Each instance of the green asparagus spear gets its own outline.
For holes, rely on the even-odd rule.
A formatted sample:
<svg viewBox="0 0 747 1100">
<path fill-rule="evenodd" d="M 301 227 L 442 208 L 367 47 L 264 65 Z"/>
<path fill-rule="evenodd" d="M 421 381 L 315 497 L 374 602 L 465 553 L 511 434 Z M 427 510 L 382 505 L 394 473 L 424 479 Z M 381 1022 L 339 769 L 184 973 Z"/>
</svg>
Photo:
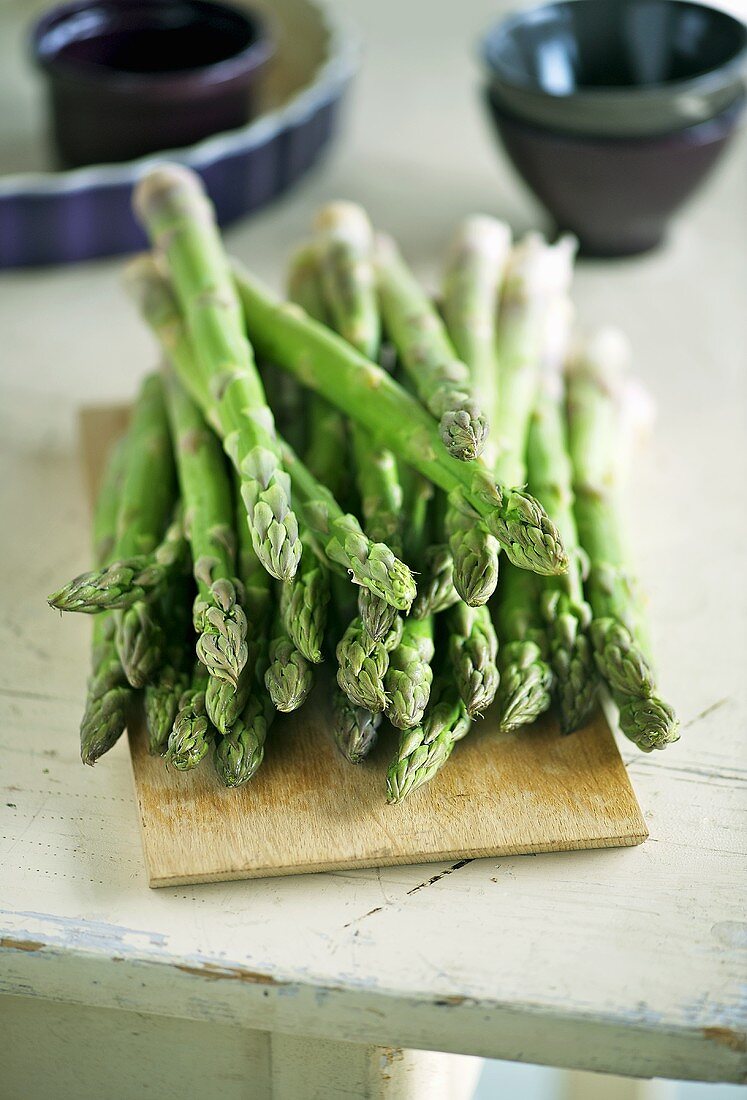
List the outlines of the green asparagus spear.
<svg viewBox="0 0 747 1100">
<path fill-rule="evenodd" d="M 422 618 L 429 614 L 436 614 L 454 605 L 460 597 L 454 585 L 453 578 L 454 563 L 451 551 L 445 536 L 445 514 L 447 507 L 446 495 L 436 491 L 431 507 L 431 543 L 423 550 L 421 572 L 418 578 L 418 593 L 411 610 L 411 615 L 416 618 Z"/>
<path fill-rule="evenodd" d="M 576 243 L 573 237 L 564 237 L 550 247 L 539 234 L 528 234 L 512 251 L 503 287 L 497 326 L 498 383 L 495 406 L 491 410 L 491 428 L 497 453 L 493 469 L 498 481 L 515 487 L 526 482 L 525 454 L 528 423 L 535 400 L 544 335 L 544 317 L 549 303 L 568 290 L 570 283 Z M 519 560 L 521 553 L 511 559 L 514 563 L 544 574 L 566 571 L 535 569 L 535 547 L 525 546 L 525 561 Z M 554 524 L 549 521 L 556 537 L 560 538 Z"/>
<path fill-rule="evenodd" d="M 452 584 L 457 595 L 471 606 L 480 606 L 486 603 L 495 589 L 498 578 L 500 545 L 497 539 L 476 520 L 474 509 L 459 495 L 450 495 L 445 520 L 445 527 L 452 564 Z"/>
<path fill-rule="evenodd" d="M 191 675 L 190 649 L 187 639 L 191 628 L 190 603 L 190 579 L 183 573 L 171 579 L 160 598 L 162 619 L 166 634 L 165 658 L 155 680 L 145 687 L 143 696 L 149 751 L 153 754 L 162 754 L 166 748 L 169 736 L 178 712 L 180 699 L 189 686 Z"/>
<path fill-rule="evenodd" d="M 93 628 L 92 651 L 92 667 L 87 686 L 87 701 L 80 728 L 81 758 L 84 764 L 92 765 L 116 743 L 126 726 L 128 710 L 134 693 L 125 676 L 117 652 L 115 641 L 115 624 L 111 617 L 106 614 L 96 617 Z"/>
<path fill-rule="evenodd" d="M 385 543 L 396 553 L 401 553 L 402 531 L 402 491 L 398 476 L 396 462 L 391 452 L 375 447 L 365 429 L 358 427 L 352 432 L 353 450 L 357 481 L 361 499 L 361 508 L 365 523 L 365 532 L 374 542 Z M 359 613 L 368 632 L 376 640 L 382 640 L 391 630 L 398 610 L 369 589 L 360 589 L 358 596 Z"/>
<path fill-rule="evenodd" d="M 168 408 L 176 450 L 179 478 L 185 510 L 187 530 L 192 550 L 193 569 L 198 591 L 193 610 L 194 629 L 198 632 L 197 655 L 211 676 L 237 687 L 239 675 L 247 660 L 247 623 L 242 605 L 243 589 L 235 574 L 236 543 L 231 485 L 217 438 L 211 432 L 197 407 L 174 374 L 167 377 Z"/>
<path fill-rule="evenodd" d="M 292 478 L 300 515 L 303 521 L 333 567 L 341 567 L 349 572 L 354 583 L 363 586 L 398 610 L 407 612 L 416 594 L 415 582 L 409 569 L 394 554 L 386 544 L 373 542 L 364 534 L 356 517 L 343 512 L 326 487 L 319 483 L 285 443 L 283 449 L 284 463 Z"/>
<path fill-rule="evenodd" d="M 353 703 L 341 689 L 337 688 L 333 691 L 332 706 L 333 737 L 342 755 L 352 764 L 359 764 L 367 756 L 374 744 L 381 721 L 381 713 L 374 713 Z"/>
<path fill-rule="evenodd" d="M 431 666 L 435 650 L 432 615 L 422 619 L 407 618 L 403 623 L 401 640 L 398 646 L 392 651 L 384 679 L 384 685 L 388 698 L 386 714 L 391 724 L 400 729 L 408 729 L 417 726 L 422 719 L 429 698 L 433 676 Z"/>
<path fill-rule="evenodd" d="M 114 642 L 114 620 L 111 614 L 105 613 L 95 617 L 93 629 L 92 664 L 88 685 L 85 710 L 80 729 L 81 757 L 84 763 L 92 765 L 115 744 L 125 728 L 128 708 L 133 694 L 121 667 Z M 108 462 L 95 509 L 93 531 L 94 561 L 100 567 L 110 560 L 116 543 L 116 532 L 118 497 L 124 480 L 128 457 L 126 440 L 122 440 L 115 447 Z"/>
<path fill-rule="evenodd" d="M 569 443 L 574 477 L 575 513 L 581 543 L 589 559 L 590 568 L 586 589 L 593 615 L 590 631 L 597 666 L 619 707 L 621 730 L 644 751 L 663 747 L 679 738 L 678 722 L 670 706 L 656 695 L 655 677 L 646 652 L 641 602 L 628 570 L 619 510 L 621 452 L 625 449 L 625 406 L 630 390 L 626 376 L 630 352 L 619 333 L 604 329 L 589 340 L 574 364 L 568 380 Z"/>
<path fill-rule="evenodd" d="M 391 238 L 382 236 L 377 239 L 376 256 L 376 271 L 381 309 L 385 327 L 422 402 L 439 422 L 440 438 L 450 455 L 458 460 L 469 461 L 480 456 L 487 431 L 487 419 L 472 396 L 468 369 L 457 357 L 435 308 L 408 268 Z"/>
<path fill-rule="evenodd" d="M 448 543 L 434 543 L 426 549 L 424 556 L 422 574 L 418 582 L 418 593 L 410 614 L 417 619 L 430 614 L 435 614 L 452 606 L 460 599 L 453 582 L 453 559 Z"/>
<path fill-rule="evenodd" d="M 159 375 L 150 375 L 143 383 L 135 405 L 131 426 L 127 468 L 121 490 L 117 521 L 117 536 L 114 554 L 115 560 L 124 560 L 142 554 L 151 554 L 160 542 L 173 508 L 176 486 L 172 447 L 161 381 Z M 123 611 L 114 611 L 116 646 L 126 675 L 132 687 L 141 687 L 153 679 L 163 658 L 164 636 L 157 615 L 157 605 L 145 600 L 139 600 Z"/>
<path fill-rule="evenodd" d="M 498 383 L 493 425 L 497 447 L 496 476 L 510 484 L 522 484 L 526 479 L 525 452 L 529 420 L 535 401 L 546 332 L 545 318 L 549 308 L 568 293 L 576 241 L 566 236 L 550 247 L 539 234 L 528 234 L 512 252 L 502 294 L 497 331 Z M 539 612 L 539 592 L 534 577 L 505 566 L 497 597 L 500 684 L 498 694 L 502 730 L 511 730 L 531 722 L 549 706 L 552 673 L 545 657 L 545 639 Z"/>
<path fill-rule="evenodd" d="M 340 688 L 354 704 L 373 713 L 378 713 L 384 710 L 387 703 L 385 676 L 389 666 L 390 654 L 402 637 L 402 619 L 397 616 L 389 635 L 381 642 L 374 640 L 369 634 L 359 616 L 351 621 L 337 646 L 336 653 L 338 664 L 337 681 Z"/>
<path fill-rule="evenodd" d="M 474 393 L 481 407 L 489 411 L 496 407 L 497 372 L 496 343 L 496 320 L 498 301 L 510 251 L 511 235 L 507 225 L 492 218 L 475 216 L 462 223 L 452 241 L 444 278 L 443 308 L 448 331 L 458 353 L 469 369 Z M 476 606 L 486 603 L 497 584 L 499 545 L 494 536 L 475 523 L 472 509 L 459 508 L 458 502 L 447 511 L 446 527 L 454 563 L 454 585 L 459 594 L 469 605 Z M 496 432 L 491 429 L 486 437 L 483 458 L 489 468 L 494 468 L 498 453 Z"/>
<path fill-rule="evenodd" d="M 302 532 L 303 552 L 300 567 L 295 577 L 282 586 L 280 608 L 286 630 L 293 643 L 307 661 L 316 664 L 323 662 L 323 648 L 330 591 L 328 570 L 319 560 L 310 541 Z"/>
<path fill-rule="evenodd" d="M 146 685 L 143 698 L 148 736 L 148 746 L 151 754 L 158 755 L 164 752 L 179 709 L 179 703 L 188 686 L 189 678 L 186 669 L 186 661 L 177 661 L 175 653 L 168 655 L 165 665 L 159 670 L 158 677 L 152 684 Z"/>
<path fill-rule="evenodd" d="M 480 403 L 488 397 L 487 408 L 492 409 L 495 404 L 494 393 L 496 382 L 496 315 L 503 281 L 511 249 L 511 232 L 507 224 L 490 217 L 478 215 L 465 219 L 458 228 L 450 244 L 443 280 L 443 314 L 449 335 L 458 355 L 468 367 L 473 388 Z M 494 435 L 488 433 L 483 454 L 485 463 L 492 467 L 497 456 Z"/>
<path fill-rule="evenodd" d="M 462 462 L 450 456 L 441 445 L 438 427 L 424 408 L 380 368 L 355 351 L 347 342 L 314 321 L 295 305 L 281 302 L 235 263 L 234 270 L 250 334 L 258 350 L 368 429 L 374 442 L 388 449 L 447 492 L 457 490 L 475 510 L 475 522 L 483 522 L 496 535 L 511 559 L 545 573 L 563 572 L 568 564 L 555 529 L 538 504 L 523 491 L 500 487 L 481 463 Z"/>
<path fill-rule="evenodd" d="M 285 581 L 294 575 L 301 555 L 296 518 L 291 508 L 289 479 L 283 469 L 272 414 L 266 402 L 251 347 L 245 336 L 240 306 L 215 221 L 215 213 L 197 174 L 177 165 L 163 165 L 145 175 L 135 188 L 134 210 L 153 243 L 165 259 L 194 350 L 194 357 L 182 358 L 172 349 L 174 362 L 182 380 L 218 434 L 242 481 L 242 494 L 257 556 L 271 575 Z M 159 304 L 145 301 L 144 310 L 158 312 Z M 149 295 L 138 276 L 139 294 Z M 168 329 L 168 320 L 160 322 Z"/>
<path fill-rule="evenodd" d="M 561 577 L 544 577 L 541 584 L 540 607 L 546 623 L 550 663 L 554 674 L 554 692 L 559 714 L 561 732 L 568 734 L 584 725 L 594 706 L 597 688 L 597 677 L 588 630 L 591 620 L 591 609 L 584 598 L 581 555 L 573 508 L 572 471 L 567 446 L 561 370 L 566 356 L 572 312 L 569 301 L 561 297 L 547 315 L 548 342 L 545 349 L 543 369 L 534 410 L 529 425 L 527 457 L 530 489 L 541 502 L 557 526 L 569 555 L 569 571 Z"/>
<path fill-rule="evenodd" d="M 351 483 L 349 462 L 347 461 L 348 437 L 345 420 L 338 410 L 325 399 L 314 393 L 305 395 L 306 407 L 307 444 L 304 454 L 304 462 L 316 479 L 326 486 L 338 501 L 346 501 L 349 496 Z M 288 297 L 319 323 L 327 323 L 327 310 L 323 299 L 318 249 L 314 243 L 301 245 L 292 256 L 288 276 Z M 295 379 L 290 380 L 298 386 Z"/>
<path fill-rule="evenodd" d="M 421 725 L 414 729 L 405 730 L 401 735 L 397 753 L 389 767 L 387 775 L 387 799 L 389 803 L 400 803 L 409 794 L 432 779 L 449 758 L 456 742 L 469 732 L 472 722 L 454 684 L 446 677 L 438 680 L 434 688 L 432 701 Z"/>
<path fill-rule="evenodd" d="M 673 709 L 669 704 L 654 692 L 647 696 L 639 695 L 628 695 L 622 692 L 612 691 L 613 698 L 619 710 L 620 726 L 623 733 L 643 751 L 647 752 L 657 749 L 661 749 L 679 739 L 679 722 Z"/>
<path fill-rule="evenodd" d="M 143 687 L 156 677 L 163 661 L 166 641 L 161 623 L 157 617 L 159 605 L 157 601 L 140 601 L 124 611 L 115 612 L 115 641 L 120 661 L 130 684 L 134 687 Z"/>
<path fill-rule="evenodd" d="M 315 221 L 320 279 L 324 295 L 324 309 L 331 319 L 332 327 L 355 348 L 369 359 L 376 360 L 380 352 L 381 330 L 373 261 L 373 230 L 364 211 L 353 203 L 335 202 L 321 208 Z M 390 452 L 375 446 L 365 429 L 353 424 L 351 433 L 356 474 L 366 535 L 376 542 L 384 542 L 399 554 L 401 541 L 402 497 L 395 460 Z M 391 629 L 397 610 L 368 589 L 361 589 L 358 597 L 360 617 L 374 640 L 382 640 Z M 320 316 L 306 309 L 310 316 Z"/>
<path fill-rule="evenodd" d="M 498 664 L 500 676 L 497 698 L 501 730 L 507 733 L 532 722 L 549 707 L 551 699 L 552 673 L 544 655 L 545 641 L 539 613 L 537 583 L 534 575 L 506 565 L 502 570 L 496 598 L 497 633 L 500 643 Z"/>
<path fill-rule="evenodd" d="M 429 698 L 433 676 L 431 666 L 434 654 L 434 626 L 432 614 L 419 619 L 409 617 L 403 621 L 401 638 L 396 648 L 392 649 L 384 683 L 388 699 L 385 713 L 393 726 L 404 729 L 416 727 L 422 719 Z M 432 496 L 432 488 L 428 482 L 413 470 L 402 470 L 404 511 L 409 521 L 405 534 L 405 552 L 408 560 L 414 564 L 420 560 L 424 551 L 427 534 L 428 504 Z"/>
<path fill-rule="evenodd" d="M 274 711 L 267 696 L 258 692 L 251 692 L 241 715 L 228 732 L 215 740 L 214 765 L 218 776 L 226 787 L 235 788 L 249 781 L 254 775 L 263 761 L 266 736 L 274 717 Z"/>
<path fill-rule="evenodd" d="M 449 652 L 454 678 L 467 711 L 472 719 L 483 711 L 494 701 L 499 683 L 499 674 L 497 665 L 498 641 L 489 610 L 485 606 L 471 607 L 459 601 L 449 613 Z"/>
<path fill-rule="evenodd" d="M 206 754 L 216 734 L 209 722 L 205 706 L 205 692 L 208 681 L 208 675 L 201 663 L 196 662 L 191 683 L 179 701 L 179 709 L 169 738 L 165 756 L 168 762 L 181 771 L 193 770 L 197 766 Z"/>
<path fill-rule="evenodd" d="M 269 644 L 269 661 L 265 677 L 265 686 L 276 709 L 284 713 L 289 713 L 301 707 L 310 693 L 313 683 L 313 672 L 309 663 L 288 635 L 282 617 L 278 614 Z"/>
<path fill-rule="evenodd" d="M 115 561 L 100 569 L 81 574 L 48 598 L 49 605 L 61 610 L 95 614 L 107 610 L 124 610 L 136 602 L 149 599 L 152 593 L 169 582 L 173 575 L 184 568 L 187 555 L 187 545 L 182 516 L 179 509 L 162 540 L 152 554 L 141 554 L 122 561 Z"/>
<path fill-rule="evenodd" d="M 234 478 L 238 540 L 238 574 L 243 586 L 243 606 L 247 620 L 247 660 L 239 675 L 237 685 L 211 677 L 206 690 L 206 708 L 209 719 L 221 734 L 227 734 L 248 706 L 252 695 L 257 696 L 260 704 L 264 695 L 264 676 L 267 665 L 268 636 L 272 604 L 271 579 L 256 555 L 248 525 L 243 521 L 244 511 L 239 478 Z M 253 711 L 259 713 L 262 708 L 255 702 Z M 251 727 L 253 719 L 246 724 Z"/>
<path fill-rule="evenodd" d="M 365 212 L 361 207 L 349 202 L 332 202 L 321 208 L 317 214 L 314 225 L 317 241 L 324 302 L 334 329 L 350 344 L 371 360 L 377 360 L 381 338 L 381 325 L 373 260 L 373 230 Z"/>
</svg>

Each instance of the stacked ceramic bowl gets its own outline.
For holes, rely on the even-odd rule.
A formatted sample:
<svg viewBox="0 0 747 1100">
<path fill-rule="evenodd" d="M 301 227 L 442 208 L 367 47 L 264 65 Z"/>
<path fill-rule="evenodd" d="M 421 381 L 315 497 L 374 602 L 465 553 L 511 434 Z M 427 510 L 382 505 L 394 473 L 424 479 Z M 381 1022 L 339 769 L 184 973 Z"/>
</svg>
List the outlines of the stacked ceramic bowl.
<svg viewBox="0 0 747 1100">
<path fill-rule="evenodd" d="M 482 43 L 482 56 L 487 72 L 486 96 L 492 118 L 508 157 L 560 227 L 576 233 L 586 254 L 617 255 L 646 251 L 661 242 L 669 216 L 688 198 L 709 171 L 733 133 L 746 97 L 747 27 L 725 12 L 684 0 L 565 0 L 515 14 L 489 30 Z"/>
</svg>

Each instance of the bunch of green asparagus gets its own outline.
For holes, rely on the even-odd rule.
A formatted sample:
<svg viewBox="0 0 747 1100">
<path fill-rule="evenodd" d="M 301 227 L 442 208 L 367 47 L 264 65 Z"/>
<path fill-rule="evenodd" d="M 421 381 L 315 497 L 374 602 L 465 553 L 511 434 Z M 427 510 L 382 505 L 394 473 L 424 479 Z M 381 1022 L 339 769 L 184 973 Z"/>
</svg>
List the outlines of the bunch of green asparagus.
<svg viewBox="0 0 747 1100">
<path fill-rule="evenodd" d="M 645 640 L 642 606 L 626 564 L 617 500 L 636 406 L 624 342 L 608 330 L 574 346 L 570 291 L 575 245 L 569 237 L 551 245 L 534 233 L 513 245 L 508 227 L 490 217 L 471 217 L 458 229 L 448 254 L 438 308 L 419 284 L 390 238 L 377 236 L 361 207 L 335 202 L 320 210 L 309 238 L 291 258 L 286 302 L 226 256 L 210 204 L 197 177 L 183 167 L 163 166 L 141 179 L 134 206 L 154 250 L 128 264 L 125 283 L 161 348 L 163 365 L 141 387 L 127 435 L 114 449 L 102 482 L 94 520 L 94 568 L 49 597 L 54 608 L 95 614 L 92 669 L 81 733 L 82 759 L 91 765 L 115 743 L 141 690 L 151 750 L 182 771 L 196 767 L 210 750 L 217 774 L 229 788 L 249 781 L 262 762 L 273 716 L 301 708 L 312 688 L 315 666 L 327 659 L 335 664 L 335 685 L 325 680 L 331 736 L 353 765 L 367 757 L 385 716 L 400 736 L 387 776 L 387 798 L 394 804 L 431 779 L 489 706 L 501 731 L 519 731 L 555 703 L 561 731 L 568 734 L 587 723 L 603 684 L 619 709 L 621 730 L 646 752 L 677 738 L 675 714 L 658 694 Z"/>
</svg>

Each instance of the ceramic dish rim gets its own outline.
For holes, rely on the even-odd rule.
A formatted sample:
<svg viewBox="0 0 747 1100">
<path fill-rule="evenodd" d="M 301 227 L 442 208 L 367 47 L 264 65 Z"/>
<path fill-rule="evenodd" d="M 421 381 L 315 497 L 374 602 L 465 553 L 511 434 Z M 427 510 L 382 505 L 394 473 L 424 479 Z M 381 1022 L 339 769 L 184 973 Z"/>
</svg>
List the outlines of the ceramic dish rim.
<svg viewBox="0 0 747 1100">
<path fill-rule="evenodd" d="M 359 36 L 328 0 L 306 0 L 308 7 L 314 9 L 328 35 L 327 53 L 310 81 L 291 96 L 286 103 L 262 114 L 243 127 L 213 135 L 189 146 L 166 150 L 121 163 L 90 165 L 65 171 L 38 171 L 11 173 L 0 177 L 0 198 L 12 195 L 42 195 L 81 191 L 92 187 L 119 186 L 133 182 L 156 165 L 170 158 L 195 169 L 206 169 L 212 164 L 235 153 L 245 152 L 260 145 L 282 129 L 299 124 L 327 101 L 333 93 L 345 85 L 357 70 L 361 51 Z"/>
</svg>

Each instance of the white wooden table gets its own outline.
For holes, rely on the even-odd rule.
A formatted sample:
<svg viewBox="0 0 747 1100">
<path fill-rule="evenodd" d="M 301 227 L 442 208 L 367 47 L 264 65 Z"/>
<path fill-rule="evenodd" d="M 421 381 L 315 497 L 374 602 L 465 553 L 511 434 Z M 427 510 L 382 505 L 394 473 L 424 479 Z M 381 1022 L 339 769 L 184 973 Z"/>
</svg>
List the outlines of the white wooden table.
<svg viewBox="0 0 747 1100">
<path fill-rule="evenodd" d="M 683 718 L 682 742 L 654 758 L 622 746 L 652 837 L 640 848 L 302 877 L 150 892 L 146 887 L 125 744 L 90 772 L 78 763 L 77 732 L 87 668 L 89 622 L 57 618 L 45 607 L 45 594 L 87 562 L 88 524 L 74 442 L 75 409 L 85 401 L 125 400 L 153 359 L 153 349 L 118 287 L 119 263 L 10 275 L 0 280 L 2 599 L 0 626 L 0 993 L 0 1098 L 227 1098 L 468 1096 L 476 1064 L 413 1051 L 454 1052 L 633 1075 L 740 1081 L 747 1071 L 744 994 L 746 933 L 744 900 L 745 558 L 745 232 L 744 142 L 736 146 L 661 254 L 617 264 L 583 264 L 576 291 L 582 319 L 619 323 L 628 330 L 660 409 L 658 430 L 633 479 L 639 572 L 648 588 L 662 683 Z M 395 232 L 423 275 L 432 275 L 453 222 L 471 210 L 495 212 L 523 228 L 541 216 L 497 158 L 477 101 L 470 44 L 496 11 L 495 2 L 347 4 L 368 37 L 368 63 L 357 87 L 345 142 L 304 188 L 229 236 L 236 253 L 276 282 L 292 242 L 304 233 L 316 203 L 340 194 L 364 201 L 377 222 Z"/>
</svg>

